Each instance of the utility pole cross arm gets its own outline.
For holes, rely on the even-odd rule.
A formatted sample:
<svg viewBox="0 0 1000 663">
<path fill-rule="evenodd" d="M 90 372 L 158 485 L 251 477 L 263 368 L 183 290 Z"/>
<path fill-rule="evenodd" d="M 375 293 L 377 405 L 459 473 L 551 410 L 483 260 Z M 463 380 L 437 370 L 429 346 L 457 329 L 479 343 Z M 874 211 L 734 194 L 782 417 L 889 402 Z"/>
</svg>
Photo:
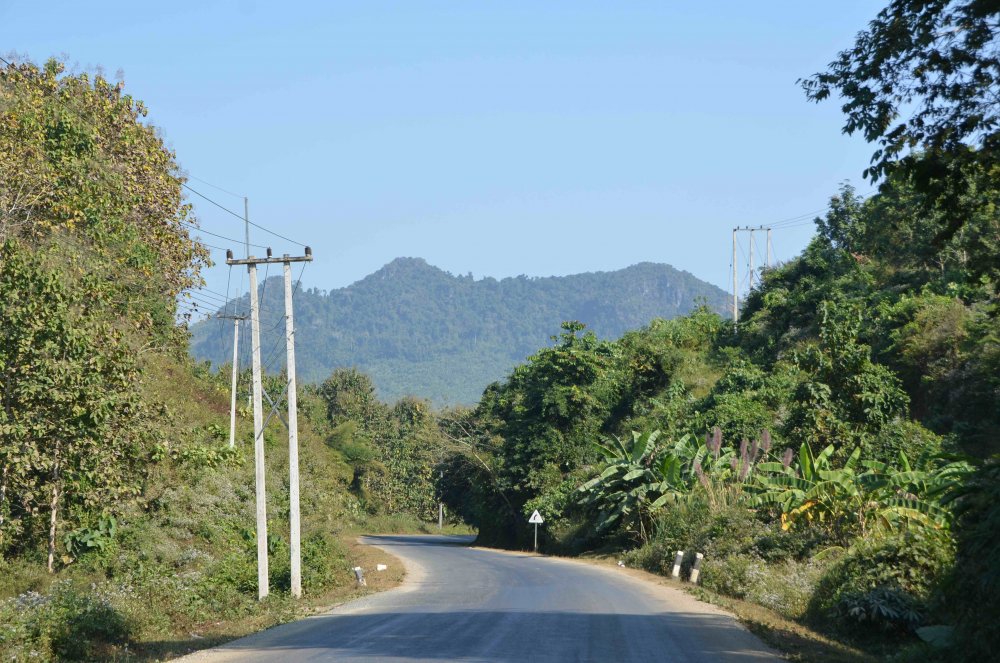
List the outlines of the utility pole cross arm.
<svg viewBox="0 0 1000 663">
<path fill-rule="evenodd" d="M 312 252 L 310 247 L 305 247 L 306 251 L 304 256 L 291 256 L 285 255 L 281 257 L 274 257 L 270 255 L 263 258 L 259 258 L 252 256 L 243 259 L 233 258 L 232 251 L 228 249 L 226 263 L 229 265 L 248 265 L 271 264 L 285 264 L 295 262 L 311 262 L 313 259 Z"/>
</svg>

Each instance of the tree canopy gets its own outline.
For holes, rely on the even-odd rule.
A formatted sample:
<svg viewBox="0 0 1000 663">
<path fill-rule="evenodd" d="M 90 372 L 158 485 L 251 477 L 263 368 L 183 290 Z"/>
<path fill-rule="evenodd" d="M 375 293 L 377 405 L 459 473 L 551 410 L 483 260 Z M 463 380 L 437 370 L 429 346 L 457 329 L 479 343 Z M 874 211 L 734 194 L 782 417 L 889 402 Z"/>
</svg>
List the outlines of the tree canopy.
<svg viewBox="0 0 1000 663">
<path fill-rule="evenodd" d="M 809 99 L 818 101 L 828 98 L 835 90 L 844 98 L 845 132 L 860 131 L 868 141 L 879 143 L 866 174 L 877 180 L 899 165 L 907 150 L 919 149 L 935 154 L 966 154 L 969 147 L 976 149 L 976 157 L 995 166 L 996 150 L 1000 145 L 1000 101 L 995 92 L 1000 83 L 1000 44 L 996 35 L 1000 25 L 1000 9 L 994 0 L 892 0 L 857 38 L 854 47 L 841 52 L 828 70 L 801 81 Z"/>
<path fill-rule="evenodd" d="M 859 132 L 877 147 L 864 174 L 874 182 L 895 173 L 909 180 L 921 197 L 924 214 L 921 230 L 935 247 L 948 243 L 972 216 L 996 213 L 989 200 L 1000 176 L 1000 100 L 995 92 L 1000 85 L 1000 8 L 994 0 L 893 0 L 858 36 L 853 48 L 841 52 L 826 70 L 802 81 L 807 97 L 818 102 L 837 92 L 844 99 L 845 133 Z"/>
</svg>

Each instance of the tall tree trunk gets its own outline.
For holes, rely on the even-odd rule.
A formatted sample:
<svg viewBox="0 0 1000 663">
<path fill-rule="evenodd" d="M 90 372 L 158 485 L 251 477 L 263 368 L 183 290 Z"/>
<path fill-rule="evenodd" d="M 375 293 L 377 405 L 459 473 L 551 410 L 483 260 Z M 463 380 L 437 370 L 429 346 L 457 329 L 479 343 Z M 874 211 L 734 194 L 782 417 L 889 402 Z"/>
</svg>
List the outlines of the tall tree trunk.
<svg viewBox="0 0 1000 663">
<path fill-rule="evenodd" d="M 8 484 L 9 469 L 10 467 L 9 463 L 4 465 L 2 476 L 0 476 L 0 527 L 2 527 L 5 521 L 4 510 L 4 504 L 6 500 L 6 496 Z"/>
<path fill-rule="evenodd" d="M 3 509 L 4 502 L 7 502 L 7 480 L 10 473 L 10 464 L 8 463 L 3 465 L 3 476 L 0 476 L 0 541 L 3 541 L 3 533 L 2 529 L 4 520 Z"/>
<path fill-rule="evenodd" d="M 8 461 L 4 463 L 2 475 L 0 478 L 0 528 L 5 521 L 4 511 L 10 471 L 10 461 L 8 457 Z M 3 408 L 7 421 L 12 420 L 10 403 L 8 402 L 10 391 L 11 374 L 8 370 L 5 377 L 5 386 L 3 394 Z"/>
<path fill-rule="evenodd" d="M 52 493 L 50 505 L 50 520 L 48 550 L 48 573 L 54 573 L 54 562 L 57 527 L 57 519 L 60 494 L 60 444 L 57 443 L 55 449 L 55 459 L 53 467 L 53 472 Z"/>
<path fill-rule="evenodd" d="M 50 505 L 50 521 L 48 551 L 48 569 L 49 573 L 54 572 L 54 562 L 56 538 L 57 526 L 57 518 L 59 495 L 59 488 L 58 483 L 54 483 L 52 490 L 52 497 Z"/>
</svg>

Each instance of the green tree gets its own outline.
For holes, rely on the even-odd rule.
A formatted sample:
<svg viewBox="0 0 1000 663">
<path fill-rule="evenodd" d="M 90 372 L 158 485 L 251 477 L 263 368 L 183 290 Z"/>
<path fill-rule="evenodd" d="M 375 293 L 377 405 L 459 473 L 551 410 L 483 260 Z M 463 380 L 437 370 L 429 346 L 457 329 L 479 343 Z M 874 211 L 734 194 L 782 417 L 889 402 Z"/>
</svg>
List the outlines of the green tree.
<svg viewBox="0 0 1000 663">
<path fill-rule="evenodd" d="M 0 513 L 12 521 L 0 520 L 0 548 L 13 544 L 7 537 L 14 532 L 29 541 L 39 524 L 39 513 L 48 512 L 48 569 L 53 571 L 59 522 L 67 507 L 92 512 L 115 508 L 140 493 L 147 445 L 151 438 L 150 415 L 136 389 L 139 375 L 134 356 L 120 331 L 106 321 L 101 310 L 66 283 L 61 274 L 45 263 L 52 256 L 35 254 L 9 239 L 0 256 L 0 293 L 5 301 L 0 313 L 0 382 L 3 386 L 0 416 Z"/>
<path fill-rule="evenodd" d="M 334 429 L 328 440 L 329 445 L 340 452 L 355 470 L 352 485 L 368 510 L 377 513 L 408 512 L 428 520 L 434 508 L 434 482 L 432 470 L 441 454 L 442 443 L 437 434 L 437 425 L 426 402 L 410 397 L 401 399 L 391 408 L 377 398 L 371 377 L 355 369 L 338 369 L 316 390 L 327 405 L 327 416 Z"/>
<path fill-rule="evenodd" d="M 995 626 L 1000 615 L 1000 534 L 1000 456 L 994 456 L 981 465 L 962 489 L 955 494 L 954 506 L 958 516 L 956 565 L 952 573 L 950 586 L 946 593 L 949 599 L 949 609 L 957 620 L 957 641 L 967 644 L 959 659 L 968 661 L 987 660 L 1000 648 L 1000 634 Z"/>
<path fill-rule="evenodd" d="M 820 305 L 821 326 L 819 343 L 807 345 L 793 356 L 793 362 L 804 375 L 795 393 L 785 431 L 786 438 L 805 440 L 816 450 L 833 443 L 841 450 L 841 456 L 858 443 L 877 452 L 881 434 L 889 425 L 902 420 L 907 414 L 908 398 L 899 380 L 890 369 L 872 361 L 870 347 L 858 341 L 861 322 L 861 312 L 852 306 L 838 306 L 828 301 Z"/>
<path fill-rule="evenodd" d="M 801 81 L 808 98 L 817 102 L 837 93 L 844 99 L 845 133 L 861 132 L 867 140 L 878 144 L 866 174 L 873 182 L 894 172 L 904 172 L 928 197 L 928 209 L 939 208 L 947 211 L 945 223 L 937 229 L 936 241 L 945 241 L 964 225 L 970 210 L 981 207 L 975 199 L 969 199 L 971 176 L 979 172 L 996 183 L 1000 142 L 1000 106 L 994 93 L 1000 82 L 1000 61 L 997 32 L 1000 27 L 1000 10 L 993 0 L 892 0 L 857 38 L 854 47 L 841 52 L 825 71 Z"/>
<path fill-rule="evenodd" d="M 100 75 L 68 74 L 62 64 L 52 59 L 42 67 L 27 63 L 0 67 L 0 238 L 19 237 L 36 244 L 57 244 L 76 256 L 81 268 L 94 276 L 91 296 L 103 298 L 106 306 L 144 332 L 155 331 L 161 340 L 187 340 L 175 332 L 176 296 L 200 282 L 199 269 L 208 263 L 208 249 L 192 239 L 190 231 L 197 223 L 183 199 L 181 176 L 173 155 L 153 128 L 142 121 L 148 111 L 143 103 L 123 93 L 123 83 L 113 84 Z"/>
</svg>

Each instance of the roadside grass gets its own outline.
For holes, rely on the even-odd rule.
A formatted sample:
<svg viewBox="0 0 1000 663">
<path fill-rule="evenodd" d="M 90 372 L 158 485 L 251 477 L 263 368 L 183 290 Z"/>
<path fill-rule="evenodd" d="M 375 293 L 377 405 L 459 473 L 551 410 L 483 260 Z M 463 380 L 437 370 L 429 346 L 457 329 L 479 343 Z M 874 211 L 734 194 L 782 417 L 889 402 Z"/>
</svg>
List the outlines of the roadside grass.
<svg viewBox="0 0 1000 663">
<path fill-rule="evenodd" d="M 882 659 L 841 642 L 836 641 L 800 623 L 785 617 L 774 611 L 750 602 L 725 596 L 701 587 L 675 581 L 665 581 L 670 584 L 686 591 L 702 601 L 716 605 L 730 612 L 753 633 L 770 646 L 784 654 L 788 660 L 812 663 L 871 663 Z"/>
<path fill-rule="evenodd" d="M 264 602 L 257 602 L 254 507 L 254 467 L 252 433 L 246 411 L 239 415 L 235 449 L 229 450 L 229 390 L 203 368 L 179 358 L 147 356 L 141 388 L 151 401 L 162 404 L 164 415 L 156 462 L 151 462 L 142 501 L 120 509 L 116 536 L 101 549 L 63 560 L 55 574 L 46 573 L 44 551 L 27 549 L 19 556 L 0 560 L 0 658 L 7 660 L 160 660 L 208 647 L 399 584 L 405 572 L 401 563 L 384 552 L 358 543 L 357 534 L 382 531 L 435 532 L 437 526 L 405 518 L 371 520 L 348 489 L 351 473 L 342 457 L 326 445 L 324 428 L 310 418 L 318 406 L 303 398 L 299 432 L 304 600 L 296 601 L 289 597 L 288 522 L 288 452 L 284 425 L 275 417 L 265 432 L 271 595 Z M 364 567 L 368 587 L 358 587 L 351 567 Z M 389 566 L 383 573 L 373 571 L 379 562 Z"/>
<path fill-rule="evenodd" d="M 338 535 L 338 540 L 346 551 L 350 565 L 365 568 L 366 586 L 360 586 L 354 581 L 337 585 L 320 594 L 304 596 L 300 601 L 295 601 L 285 592 L 274 592 L 262 603 L 260 612 L 240 619 L 225 621 L 205 621 L 194 625 L 197 629 L 188 633 L 188 638 L 142 641 L 133 652 L 122 652 L 113 660 L 149 662 L 170 659 L 220 645 L 275 626 L 312 615 L 325 613 L 338 606 L 361 597 L 395 588 L 403 582 L 406 574 L 404 565 L 399 559 L 377 548 L 359 543 L 354 533 L 345 531 Z M 375 571 L 378 564 L 384 564 L 389 568 L 382 572 Z"/>
</svg>

